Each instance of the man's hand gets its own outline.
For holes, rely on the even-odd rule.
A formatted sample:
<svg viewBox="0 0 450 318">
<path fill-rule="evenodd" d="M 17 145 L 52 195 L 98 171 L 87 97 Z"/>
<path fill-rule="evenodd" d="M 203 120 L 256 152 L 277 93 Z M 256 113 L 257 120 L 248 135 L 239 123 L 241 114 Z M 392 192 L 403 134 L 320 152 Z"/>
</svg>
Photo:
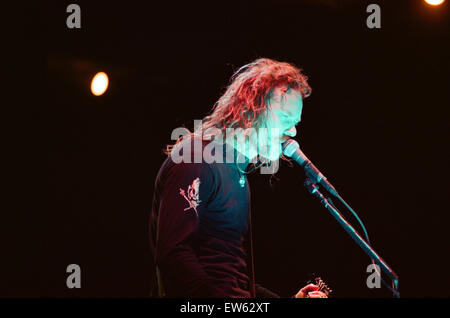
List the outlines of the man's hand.
<svg viewBox="0 0 450 318">
<path fill-rule="evenodd" d="M 320 291 L 318 291 L 319 287 L 318 286 L 313 284 L 309 284 L 301 289 L 300 290 L 295 296 L 295 298 L 328 298 L 326 294 L 324 292 Z"/>
</svg>

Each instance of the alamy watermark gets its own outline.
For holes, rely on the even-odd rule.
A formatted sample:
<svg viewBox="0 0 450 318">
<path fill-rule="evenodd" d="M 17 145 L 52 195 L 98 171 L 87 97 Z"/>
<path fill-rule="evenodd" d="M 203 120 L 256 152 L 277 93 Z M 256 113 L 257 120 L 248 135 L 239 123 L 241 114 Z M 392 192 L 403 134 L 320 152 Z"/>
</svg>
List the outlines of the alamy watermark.
<svg viewBox="0 0 450 318">
<path fill-rule="evenodd" d="M 245 129 L 239 128 L 227 128 L 223 130 L 214 127 L 207 129 L 201 133 L 201 138 L 193 138 L 191 142 L 182 142 L 193 135 L 187 128 L 179 127 L 173 130 L 171 134 L 171 140 L 175 141 L 181 139 L 172 149 L 171 153 L 171 157 L 174 163 L 207 163 L 243 163 L 249 161 L 255 165 L 259 159 L 263 162 L 260 170 L 262 174 L 273 174 L 277 172 L 279 167 L 279 159 L 282 152 L 282 142 L 284 141 L 281 137 L 279 128 L 249 128 Z M 194 131 L 197 131 L 196 127 L 201 127 L 203 121 L 199 120 L 194 120 Z M 223 152 L 223 147 L 225 143 L 231 146 L 225 154 Z M 211 142 L 203 148 L 202 144 L 202 140 L 210 140 Z"/>
<path fill-rule="evenodd" d="M 66 278 L 66 286 L 70 289 L 77 288 L 81 288 L 81 269 L 79 265 L 75 264 L 71 264 L 67 266 L 66 271 L 66 272 L 71 274 Z"/>
<path fill-rule="evenodd" d="M 72 13 L 67 17 L 66 22 L 66 24 L 69 29 L 77 28 L 81 28 L 81 9 L 79 5 L 77 4 L 69 4 L 66 9 L 67 14 L 68 13 Z"/>
<path fill-rule="evenodd" d="M 375 29 L 373 28 L 380 29 L 381 27 L 381 9 L 379 5 L 377 4 L 371 4 L 367 6 L 366 11 L 368 13 L 372 13 L 367 17 L 366 22 L 366 24 L 369 29 Z"/>
<path fill-rule="evenodd" d="M 381 288 L 381 284 L 380 267 L 375 264 L 371 264 L 367 266 L 366 272 L 371 274 L 367 277 L 366 284 L 369 289 L 377 288 Z"/>
</svg>

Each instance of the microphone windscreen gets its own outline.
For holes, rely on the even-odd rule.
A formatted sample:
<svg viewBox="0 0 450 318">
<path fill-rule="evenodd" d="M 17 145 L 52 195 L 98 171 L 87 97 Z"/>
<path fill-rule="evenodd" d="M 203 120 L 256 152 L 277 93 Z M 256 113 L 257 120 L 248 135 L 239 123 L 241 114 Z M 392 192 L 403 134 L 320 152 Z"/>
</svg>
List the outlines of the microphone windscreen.
<svg viewBox="0 0 450 318">
<path fill-rule="evenodd" d="M 283 154 L 288 157 L 292 157 L 293 154 L 300 148 L 298 143 L 297 141 L 292 139 L 287 139 L 283 144 Z"/>
</svg>

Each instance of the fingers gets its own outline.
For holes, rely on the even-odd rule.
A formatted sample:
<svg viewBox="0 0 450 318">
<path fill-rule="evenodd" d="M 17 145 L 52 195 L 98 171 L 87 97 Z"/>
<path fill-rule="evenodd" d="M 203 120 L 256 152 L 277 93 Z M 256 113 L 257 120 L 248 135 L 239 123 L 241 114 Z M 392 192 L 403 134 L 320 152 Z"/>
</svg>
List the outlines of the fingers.
<svg viewBox="0 0 450 318">
<path fill-rule="evenodd" d="M 310 284 L 306 286 L 301 289 L 301 293 L 302 291 L 305 295 L 306 294 L 309 292 L 316 291 L 320 288 L 318 286 L 313 284 Z"/>
<path fill-rule="evenodd" d="M 301 289 L 300 290 L 295 297 L 296 298 L 303 298 L 307 297 L 308 293 L 311 292 L 317 291 L 319 287 L 318 286 L 313 284 L 309 284 Z"/>
<path fill-rule="evenodd" d="M 311 291 L 313 292 L 309 292 L 308 295 L 309 298 L 328 298 L 328 296 L 324 293 L 320 291 Z"/>
</svg>

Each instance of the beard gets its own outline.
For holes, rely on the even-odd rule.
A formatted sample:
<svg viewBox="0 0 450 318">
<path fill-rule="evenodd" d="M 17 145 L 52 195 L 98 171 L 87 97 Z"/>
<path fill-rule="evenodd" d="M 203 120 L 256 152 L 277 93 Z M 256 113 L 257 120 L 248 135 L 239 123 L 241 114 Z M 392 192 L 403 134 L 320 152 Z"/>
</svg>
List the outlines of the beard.
<svg viewBox="0 0 450 318">
<path fill-rule="evenodd" d="M 263 158 L 268 161 L 275 161 L 279 159 L 282 153 L 282 143 L 285 140 L 281 140 L 277 138 L 277 140 L 267 140 L 267 143 L 261 144 L 259 145 L 258 149 L 258 153 L 259 157 Z"/>
</svg>

